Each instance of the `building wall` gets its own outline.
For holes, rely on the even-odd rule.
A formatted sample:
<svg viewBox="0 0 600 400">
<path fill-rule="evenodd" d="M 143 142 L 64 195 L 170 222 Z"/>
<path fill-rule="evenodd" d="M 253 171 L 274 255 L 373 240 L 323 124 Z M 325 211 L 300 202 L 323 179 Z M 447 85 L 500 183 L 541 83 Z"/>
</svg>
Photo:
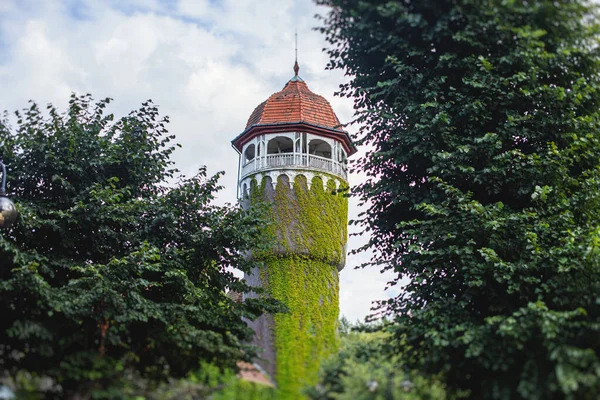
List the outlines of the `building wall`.
<svg viewBox="0 0 600 400">
<path fill-rule="evenodd" d="M 313 176 L 309 186 L 305 176 L 297 174 L 291 183 L 286 175 L 280 175 L 275 186 L 270 178 L 253 180 L 247 202 L 266 202 L 271 204 L 270 212 L 272 224 L 265 228 L 273 241 L 269 249 L 253 252 L 252 257 L 265 265 L 246 277 L 249 284 L 266 287 L 273 297 L 283 302 L 289 309 L 289 313 L 263 316 L 250 324 L 256 331 L 255 344 L 264 349 L 259 364 L 276 379 L 283 399 L 299 399 L 302 386 L 316 383 L 318 369 L 322 361 L 337 350 L 337 339 L 336 328 L 339 312 L 339 286 L 338 271 L 345 264 L 348 202 L 345 196 L 337 192 L 338 187 L 347 187 L 346 183 L 333 176 Z"/>
</svg>

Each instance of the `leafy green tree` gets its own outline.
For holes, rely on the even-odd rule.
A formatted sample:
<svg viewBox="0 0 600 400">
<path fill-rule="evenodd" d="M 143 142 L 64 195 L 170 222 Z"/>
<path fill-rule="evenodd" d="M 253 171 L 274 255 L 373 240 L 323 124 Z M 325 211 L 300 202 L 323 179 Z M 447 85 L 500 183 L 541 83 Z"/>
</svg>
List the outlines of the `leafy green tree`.
<svg viewBox="0 0 600 400">
<path fill-rule="evenodd" d="M 319 381 L 317 385 L 308 389 L 307 393 L 312 400 L 441 400 L 447 399 L 443 384 L 438 380 L 430 380 L 422 376 L 416 371 L 405 371 L 402 362 L 402 356 L 398 354 L 390 355 L 386 348 L 389 334 L 383 331 L 380 326 L 359 324 L 352 326 L 347 320 L 341 319 L 340 326 L 344 329 L 340 329 L 340 352 L 322 364 Z"/>
<path fill-rule="evenodd" d="M 221 400 L 276 400 L 277 391 L 275 387 L 259 383 L 250 382 L 242 379 L 231 369 L 223 369 L 211 364 L 202 364 L 201 369 L 185 379 L 162 385 L 157 388 L 134 388 L 129 392 L 144 396 L 135 399 L 156 400 L 196 400 L 200 399 Z"/>
<path fill-rule="evenodd" d="M 322 28 L 330 44 L 331 67 L 345 70 L 352 80 L 340 89 L 341 96 L 354 96 L 359 130 L 358 141 L 369 153 L 353 167 L 368 176 L 355 192 L 369 208 L 358 223 L 372 235 L 368 246 L 376 252 L 370 264 L 397 272 L 390 285 L 409 279 L 400 296 L 381 303 L 380 311 L 394 318 L 396 345 L 408 344 L 408 365 L 427 373 L 444 373 L 452 390 L 469 389 L 472 398 L 521 399 L 594 399 L 600 396 L 600 97 L 599 28 L 595 5 L 583 0 L 317 0 L 332 8 Z"/>
<path fill-rule="evenodd" d="M 244 293 L 248 288 L 227 269 L 230 265 L 247 271 L 249 266 L 241 253 L 263 241 L 259 210 L 244 212 L 238 207 L 212 205 L 220 174 L 208 178 L 204 168 L 193 178 L 180 178 L 177 184 L 169 185 L 177 172 L 169 159 L 174 147 L 165 126 L 169 118 L 161 118 L 151 101 L 118 121 L 104 111 L 110 99 L 93 103 L 91 96 L 72 96 L 68 112 L 61 114 L 50 104 L 46 116 L 34 103 L 22 113 L 17 113 L 17 126 L 14 130 L 5 119 L 0 123 L 0 155 L 9 168 L 9 190 L 20 211 L 20 219 L 10 230 L 0 232 L 0 366 L 1 374 L 16 377 L 22 374 L 50 380 L 57 397 L 75 399 L 122 397 L 137 379 L 151 385 L 188 376 L 205 362 L 220 368 L 234 368 L 237 360 L 250 358 L 255 353 L 246 344 L 253 334 L 241 318 L 254 318 L 265 310 L 276 311 L 273 301 L 258 298 L 239 304 L 226 297 L 227 288 Z"/>
</svg>

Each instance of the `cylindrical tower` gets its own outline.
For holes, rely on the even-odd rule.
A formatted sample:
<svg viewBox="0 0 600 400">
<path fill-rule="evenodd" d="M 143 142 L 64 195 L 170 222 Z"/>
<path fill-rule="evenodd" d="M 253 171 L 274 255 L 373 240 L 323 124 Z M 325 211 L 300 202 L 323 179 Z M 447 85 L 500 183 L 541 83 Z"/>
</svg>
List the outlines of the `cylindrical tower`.
<svg viewBox="0 0 600 400">
<path fill-rule="evenodd" d="M 257 361 L 275 380 L 284 398 L 297 399 L 303 386 L 315 383 L 321 361 L 337 350 L 336 326 L 339 312 L 338 273 L 344 266 L 346 253 L 348 199 L 338 190 L 348 188 L 346 158 L 357 152 L 349 136 L 341 127 L 337 117 L 327 99 L 313 93 L 299 76 L 296 63 L 295 75 L 280 92 L 275 93 L 257 107 L 251 115 L 245 130 L 231 142 L 240 155 L 239 178 L 239 192 L 244 204 L 255 202 L 270 202 L 271 224 L 265 228 L 272 236 L 275 244 L 267 251 L 255 252 L 251 255 L 265 265 L 245 277 L 249 284 L 266 288 L 273 297 L 285 303 L 290 312 L 273 316 L 265 315 L 250 324 L 255 331 L 255 343 L 263 350 L 261 359 Z"/>
</svg>

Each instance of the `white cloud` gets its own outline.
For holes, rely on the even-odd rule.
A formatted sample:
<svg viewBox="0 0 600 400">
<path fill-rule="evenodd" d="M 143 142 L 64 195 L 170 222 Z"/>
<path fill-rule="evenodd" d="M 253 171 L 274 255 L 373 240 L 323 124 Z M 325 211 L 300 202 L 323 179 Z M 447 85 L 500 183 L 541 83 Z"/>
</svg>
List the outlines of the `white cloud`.
<svg viewBox="0 0 600 400">
<path fill-rule="evenodd" d="M 180 0 L 178 4 L 178 12 L 182 15 L 187 16 L 191 18 L 205 18 L 209 17 L 210 9 L 210 2 L 207 0 Z"/>
<path fill-rule="evenodd" d="M 227 173 L 222 182 L 226 189 L 219 199 L 223 202 L 235 202 L 238 154 L 230 147 L 230 141 L 242 131 L 252 110 L 271 94 L 281 89 L 293 73 L 294 31 L 298 29 L 300 73 L 312 90 L 330 100 L 341 121 L 348 121 L 352 115 L 352 101 L 332 96 L 346 78 L 338 71 L 325 71 L 328 56 L 320 50 L 325 46 L 323 36 L 311 29 L 320 23 L 313 18 L 315 13 L 327 11 L 318 8 L 309 0 L 252 1 L 248 0 L 181 0 L 177 2 L 154 0 L 117 1 L 93 0 L 70 1 L 48 0 L 0 0 L 0 109 L 12 111 L 26 106 L 29 98 L 43 104 L 51 102 L 64 110 L 71 92 L 92 93 L 96 98 L 113 97 L 112 111 L 121 116 L 151 98 L 172 121 L 170 130 L 184 147 L 174 154 L 177 167 L 189 176 L 202 165 L 207 165 L 210 174 L 222 170 Z M 369 312 L 371 300 L 388 297 L 383 291 L 387 278 L 374 269 L 354 270 L 354 266 L 363 261 L 358 257 L 350 257 L 346 268 L 341 275 L 341 313 L 352 320 L 361 319 Z M 356 204 L 352 202 L 351 213 L 357 215 Z"/>
</svg>

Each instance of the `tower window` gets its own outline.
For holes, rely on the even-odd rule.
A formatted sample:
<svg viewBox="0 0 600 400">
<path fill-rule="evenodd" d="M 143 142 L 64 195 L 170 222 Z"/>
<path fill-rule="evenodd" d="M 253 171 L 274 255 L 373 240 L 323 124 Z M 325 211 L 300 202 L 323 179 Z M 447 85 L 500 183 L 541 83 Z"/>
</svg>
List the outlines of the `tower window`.
<svg viewBox="0 0 600 400">
<path fill-rule="evenodd" d="M 312 139 L 309 144 L 309 154 L 331 159 L 332 157 L 332 150 L 330 145 L 326 142 L 320 139 Z"/>
<path fill-rule="evenodd" d="M 293 153 L 294 148 L 294 144 L 292 139 L 285 137 L 281 136 L 277 136 L 269 141 L 267 145 L 267 154 L 291 153 Z"/>
<path fill-rule="evenodd" d="M 246 162 L 248 162 L 254 159 L 256 155 L 255 152 L 255 146 L 254 144 L 250 144 L 246 149 L 244 153 L 245 161 Z"/>
<path fill-rule="evenodd" d="M 345 163 L 347 158 L 346 153 L 342 147 L 340 146 L 338 149 L 338 162 Z"/>
</svg>

